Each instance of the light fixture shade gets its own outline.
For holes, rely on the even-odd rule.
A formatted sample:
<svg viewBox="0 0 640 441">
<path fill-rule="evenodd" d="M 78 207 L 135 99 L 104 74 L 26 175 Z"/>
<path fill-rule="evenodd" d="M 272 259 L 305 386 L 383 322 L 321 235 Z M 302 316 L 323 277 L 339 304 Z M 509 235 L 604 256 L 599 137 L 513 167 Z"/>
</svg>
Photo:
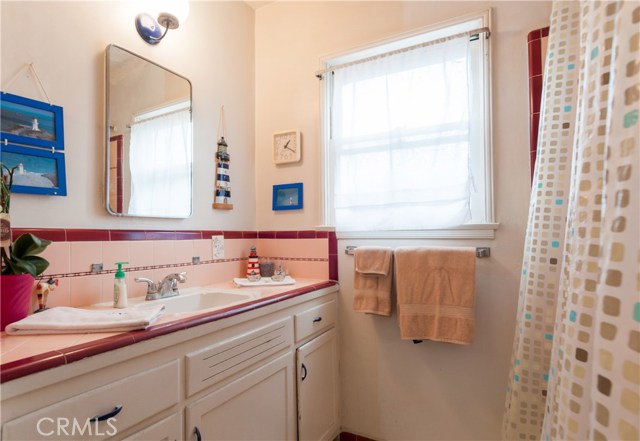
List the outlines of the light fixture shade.
<svg viewBox="0 0 640 441">
<path fill-rule="evenodd" d="M 148 11 L 152 16 L 157 17 L 163 14 L 169 14 L 177 18 L 179 25 L 183 25 L 187 18 L 189 13 L 189 4 L 188 0 L 155 0 L 153 3 L 153 10 Z"/>
<path fill-rule="evenodd" d="M 164 37 L 169 29 L 176 29 L 186 21 L 189 11 L 189 5 L 188 0 L 146 0 L 139 3 L 140 7 L 144 8 L 142 13 L 138 14 L 135 22 L 137 31 L 143 40 L 152 45 L 158 44 Z"/>
</svg>

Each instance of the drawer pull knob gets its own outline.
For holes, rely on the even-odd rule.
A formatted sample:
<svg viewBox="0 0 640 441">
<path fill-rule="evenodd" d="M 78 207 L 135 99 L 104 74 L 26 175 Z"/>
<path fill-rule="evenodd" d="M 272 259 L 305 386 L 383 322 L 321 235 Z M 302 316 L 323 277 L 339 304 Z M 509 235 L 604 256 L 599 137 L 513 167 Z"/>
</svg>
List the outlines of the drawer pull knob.
<svg viewBox="0 0 640 441">
<path fill-rule="evenodd" d="M 319 316 L 313 319 L 313 323 L 318 323 L 322 321 L 322 318 L 323 317 Z"/>
<path fill-rule="evenodd" d="M 121 412 L 121 411 L 123 407 L 122 405 L 116 405 L 113 410 L 109 412 L 102 415 L 97 415 L 90 419 L 90 421 L 104 421 L 114 417 Z"/>
<path fill-rule="evenodd" d="M 307 369 L 303 362 L 301 365 L 301 381 L 303 381 L 306 379 L 307 375 Z"/>
<path fill-rule="evenodd" d="M 202 441 L 202 439 L 200 431 L 198 427 L 196 425 L 194 428 L 194 432 L 196 440 L 197 441 Z"/>
</svg>

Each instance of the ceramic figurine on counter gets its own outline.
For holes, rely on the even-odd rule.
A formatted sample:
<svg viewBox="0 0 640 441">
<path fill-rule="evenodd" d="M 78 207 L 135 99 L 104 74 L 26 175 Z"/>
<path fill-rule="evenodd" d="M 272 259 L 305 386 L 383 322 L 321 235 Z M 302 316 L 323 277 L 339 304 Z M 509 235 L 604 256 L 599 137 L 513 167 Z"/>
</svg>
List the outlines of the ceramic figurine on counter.
<svg viewBox="0 0 640 441">
<path fill-rule="evenodd" d="M 257 255 L 257 251 L 255 246 L 251 246 L 247 267 L 246 275 L 247 279 L 251 281 L 256 281 L 261 279 L 259 259 Z"/>
<path fill-rule="evenodd" d="M 36 284 L 35 290 L 36 296 L 38 300 L 38 309 L 33 312 L 35 313 L 45 310 L 48 297 L 49 293 L 55 290 L 59 283 L 58 279 L 49 278 L 49 279 L 45 281 L 41 281 Z"/>
</svg>

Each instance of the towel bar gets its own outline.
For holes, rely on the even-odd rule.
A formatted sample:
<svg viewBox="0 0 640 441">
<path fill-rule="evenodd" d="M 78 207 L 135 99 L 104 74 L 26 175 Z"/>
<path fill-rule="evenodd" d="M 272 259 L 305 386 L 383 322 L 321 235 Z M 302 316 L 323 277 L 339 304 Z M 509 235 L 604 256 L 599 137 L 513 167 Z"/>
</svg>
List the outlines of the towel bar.
<svg viewBox="0 0 640 441">
<path fill-rule="evenodd" d="M 490 257 L 490 247 L 476 247 L 476 256 L 477 258 L 481 258 Z M 358 247 L 350 245 L 345 247 L 345 254 L 349 255 L 353 255 L 355 250 Z"/>
</svg>

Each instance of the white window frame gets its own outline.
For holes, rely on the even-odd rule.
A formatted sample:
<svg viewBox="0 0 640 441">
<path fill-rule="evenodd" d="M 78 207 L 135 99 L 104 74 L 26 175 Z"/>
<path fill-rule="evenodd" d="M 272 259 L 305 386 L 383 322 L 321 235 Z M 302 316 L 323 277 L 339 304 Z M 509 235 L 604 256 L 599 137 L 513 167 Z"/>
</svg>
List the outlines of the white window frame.
<svg viewBox="0 0 640 441">
<path fill-rule="evenodd" d="M 495 221 L 493 199 L 491 84 L 491 39 L 480 35 L 483 40 L 483 55 L 485 62 L 481 80 L 485 92 L 484 109 L 485 134 L 483 158 L 479 159 L 485 163 L 481 174 L 474 178 L 484 180 L 480 183 L 484 186 L 484 221 L 476 224 L 467 224 L 455 227 L 436 229 L 385 231 L 368 231 L 338 232 L 338 238 L 440 238 L 463 239 L 493 239 L 498 225 Z M 341 53 L 323 57 L 321 61 L 321 69 L 400 48 L 482 27 L 491 28 L 491 10 L 486 10 L 467 15 L 433 25 L 383 39 L 372 44 L 351 49 Z M 322 225 L 317 227 L 318 230 L 332 230 L 334 226 L 333 191 L 333 167 L 329 155 L 330 109 L 331 90 L 327 85 L 332 83 L 322 80 L 320 84 L 320 104 L 322 147 L 321 175 L 323 180 L 322 187 Z"/>
</svg>

